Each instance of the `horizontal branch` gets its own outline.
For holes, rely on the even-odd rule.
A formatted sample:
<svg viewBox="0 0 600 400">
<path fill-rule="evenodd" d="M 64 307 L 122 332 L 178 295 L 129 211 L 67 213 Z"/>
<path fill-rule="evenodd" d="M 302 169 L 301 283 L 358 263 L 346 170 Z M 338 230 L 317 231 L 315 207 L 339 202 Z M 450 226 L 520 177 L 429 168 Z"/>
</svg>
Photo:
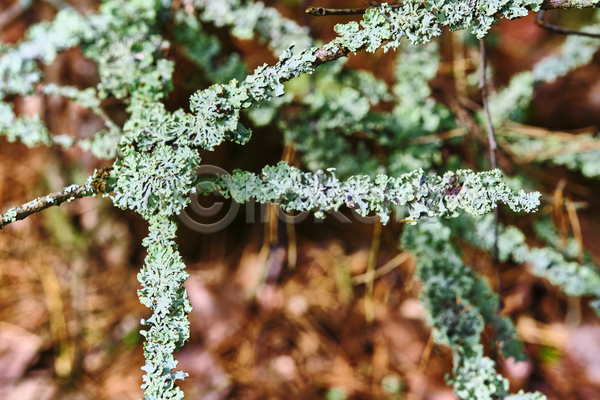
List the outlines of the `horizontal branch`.
<svg viewBox="0 0 600 400">
<path fill-rule="evenodd" d="M 591 0 L 544 0 L 541 6 L 541 9 L 546 10 L 556 9 L 579 8 L 593 8 L 597 6 L 597 1 Z"/>
<path fill-rule="evenodd" d="M 396 177 L 391 177 L 380 174 L 373 181 L 367 176 L 353 176 L 344 181 L 340 181 L 336 178 L 334 168 L 327 172 L 305 173 L 281 161 L 277 166 L 266 166 L 260 176 L 252 173 L 237 170 L 231 175 L 221 175 L 209 190 L 205 188 L 201 192 L 208 193 L 216 189 L 226 197 L 232 197 L 237 203 L 244 203 L 252 199 L 262 204 L 268 203 L 279 204 L 284 211 L 313 211 L 318 218 L 324 218 L 326 212 L 338 211 L 340 206 L 344 205 L 357 211 L 359 215 L 366 216 L 372 212 L 379 216 L 383 225 L 387 223 L 392 212 L 398 206 L 405 206 L 408 213 L 406 217 L 414 222 L 420 218 L 440 216 L 448 218 L 457 216 L 460 209 L 473 215 L 482 215 L 494 209 L 498 202 L 503 202 L 514 211 L 532 212 L 539 206 L 539 193 L 512 192 L 505 183 L 499 170 L 477 173 L 466 170 L 460 170 L 455 173 L 448 172 L 442 176 L 425 174 L 421 169 Z"/>
<path fill-rule="evenodd" d="M 544 18 L 545 16 L 546 10 L 540 10 L 537 15 L 536 24 L 542 28 L 551 32 L 566 35 L 576 35 L 594 38 L 600 38 L 600 34 L 593 33 L 568 29 L 563 27 L 551 24 L 545 22 Z"/>
<path fill-rule="evenodd" d="M 5 213 L 0 216 L 0 230 L 5 226 L 16 221 L 22 220 L 33 214 L 54 206 L 60 206 L 62 203 L 89 196 L 93 196 L 99 193 L 104 193 L 106 190 L 106 180 L 109 176 L 111 168 L 103 168 L 95 173 L 94 177 L 91 182 L 84 185 L 71 185 L 58 192 L 52 193 L 44 197 L 40 197 L 18 207 L 11 208 Z"/>
<path fill-rule="evenodd" d="M 378 7 L 380 4 L 376 2 L 371 2 L 368 7 L 360 8 L 345 8 L 339 9 L 319 7 L 310 6 L 306 8 L 305 13 L 314 16 L 354 15 L 363 15 L 368 9 Z M 543 10 L 577 8 L 591 8 L 596 7 L 596 3 L 592 0 L 544 0 L 540 7 Z M 399 8 L 403 6 L 402 4 L 390 4 L 390 8 Z"/>
<path fill-rule="evenodd" d="M 365 13 L 367 9 L 377 7 L 381 5 L 377 2 L 373 2 L 368 6 L 370 7 L 362 8 L 331 9 L 329 8 L 310 6 L 306 8 L 305 12 L 310 15 L 317 16 L 344 15 L 361 15 Z M 398 8 L 402 7 L 402 4 L 391 4 L 390 7 L 393 8 Z"/>
</svg>

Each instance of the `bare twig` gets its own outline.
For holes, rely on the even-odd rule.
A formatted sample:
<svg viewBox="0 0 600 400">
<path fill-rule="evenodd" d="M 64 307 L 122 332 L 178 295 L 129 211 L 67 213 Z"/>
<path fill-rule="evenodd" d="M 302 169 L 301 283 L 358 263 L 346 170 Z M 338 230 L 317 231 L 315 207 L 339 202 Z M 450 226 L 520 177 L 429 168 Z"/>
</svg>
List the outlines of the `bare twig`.
<svg viewBox="0 0 600 400">
<path fill-rule="evenodd" d="M 574 238 L 578 245 L 577 257 L 577 261 L 581 264 L 583 264 L 583 237 L 579 218 L 577 214 L 576 204 L 569 199 L 567 199 L 566 203 L 566 207 L 568 216 L 572 230 Z"/>
<path fill-rule="evenodd" d="M 363 8 L 354 8 L 338 9 L 334 9 L 319 7 L 310 6 L 306 8 L 305 13 L 314 16 L 321 16 L 344 15 L 361 15 L 365 13 L 367 9 L 378 7 L 382 5 L 376 2 L 367 3 L 369 7 Z M 402 7 L 402 4 L 393 4 L 388 6 L 392 8 L 397 8 Z"/>
<path fill-rule="evenodd" d="M 379 221 L 374 224 L 372 242 L 367 265 L 367 274 L 375 274 L 375 266 L 378 257 L 381 239 L 382 223 Z M 366 281 L 365 296 L 365 315 L 367 323 L 372 323 L 374 319 L 373 289 L 373 280 Z"/>
<path fill-rule="evenodd" d="M 430 333 L 428 340 L 426 344 L 422 353 L 421 359 L 419 363 L 418 371 L 421 373 L 424 373 L 426 369 L 428 363 L 435 343 L 433 333 Z"/>
<path fill-rule="evenodd" d="M 294 270 L 296 268 L 297 260 L 297 240 L 296 236 L 295 225 L 293 222 L 293 218 L 286 214 L 282 214 L 285 215 L 285 221 L 287 237 L 288 249 L 287 265 L 290 270 Z M 295 145 L 294 141 L 284 147 L 283 155 L 282 156 L 282 160 L 286 162 L 290 165 L 293 165 L 294 158 L 296 153 Z"/>
<path fill-rule="evenodd" d="M 600 34 L 596 34 L 582 31 L 578 31 L 565 28 L 555 25 L 546 23 L 544 19 L 546 11 L 541 9 L 537 14 L 536 20 L 536 24 L 542 28 L 547 30 L 551 32 L 566 35 L 575 35 L 588 37 L 595 38 L 600 38 Z"/>
<path fill-rule="evenodd" d="M 13 21 L 19 17 L 22 13 L 26 11 L 26 8 L 29 8 L 30 4 L 28 6 L 26 3 L 18 1 L 9 7 L 3 10 L 0 14 L 0 31 L 3 29 Z"/>
<path fill-rule="evenodd" d="M 488 135 L 491 165 L 492 169 L 497 169 L 496 160 L 496 155 L 497 145 L 495 140 L 494 129 L 492 123 L 487 101 L 486 67 L 486 54 L 484 41 L 480 40 L 481 61 L 480 80 L 479 88 L 482 95 L 482 100 L 485 116 Z"/>
<path fill-rule="evenodd" d="M 352 278 L 352 285 L 358 285 L 363 284 L 370 281 L 373 281 L 383 276 L 392 271 L 406 261 L 411 257 L 410 253 L 406 252 L 401 252 L 395 257 L 389 261 L 381 267 L 375 270 L 356 276 Z"/>
<path fill-rule="evenodd" d="M 423 144 L 430 143 L 438 141 L 445 140 L 457 137 L 461 137 L 467 135 L 468 131 L 463 128 L 456 128 L 438 134 L 434 134 L 421 136 L 410 140 L 410 143 L 419 144 Z"/>
<path fill-rule="evenodd" d="M 481 63 L 480 80 L 479 88 L 482 96 L 482 100 L 486 123 L 486 126 L 488 134 L 489 148 L 491 166 L 492 170 L 497 168 L 496 156 L 497 144 L 495 140 L 495 134 L 488 105 L 487 96 L 486 64 L 487 64 L 485 45 L 484 41 L 480 40 Z M 498 207 L 494 208 L 495 226 L 494 251 L 494 262 L 498 265 Z M 501 289 L 501 277 L 499 272 L 499 287 L 500 285 L 499 292 Z"/>
<path fill-rule="evenodd" d="M 340 9 L 331 9 L 320 7 L 308 6 L 305 11 L 307 15 L 308 14 L 314 16 L 319 16 L 342 15 L 359 15 L 364 14 L 367 8 Z"/>
<path fill-rule="evenodd" d="M 488 105 L 487 96 L 486 64 L 487 62 L 485 44 L 482 38 L 480 41 L 481 63 L 480 82 L 479 87 L 482 97 L 482 101 L 485 117 L 488 135 L 490 159 L 492 169 L 497 169 L 496 158 L 497 143 L 496 145 L 494 130 Z M 495 332 L 497 332 L 499 327 L 500 312 L 503 308 L 502 291 L 502 278 L 499 260 L 498 240 L 499 232 L 499 214 L 497 205 L 494 209 L 494 238 L 493 259 L 494 265 L 496 269 L 498 282 L 498 294 L 499 300 L 498 311 L 496 315 Z M 497 346 L 494 346 L 496 354 L 497 352 Z"/>
<path fill-rule="evenodd" d="M 58 206 L 65 202 L 69 202 L 73 200 L 106 192 L 106 178 L 109 178 L 111 168 L 104 168 L 96 172 L 94 179 L 90 185 L 70 186 L 58 192 L 52 193 L 46 196 L 38 198 L 18 207 L 13 208 L 9 210 L 4 214 L 0 215 L 0 229 L 9 224 L 18 220 L 22 220 L 31 215 L 53 206 Z"/>
</svg>

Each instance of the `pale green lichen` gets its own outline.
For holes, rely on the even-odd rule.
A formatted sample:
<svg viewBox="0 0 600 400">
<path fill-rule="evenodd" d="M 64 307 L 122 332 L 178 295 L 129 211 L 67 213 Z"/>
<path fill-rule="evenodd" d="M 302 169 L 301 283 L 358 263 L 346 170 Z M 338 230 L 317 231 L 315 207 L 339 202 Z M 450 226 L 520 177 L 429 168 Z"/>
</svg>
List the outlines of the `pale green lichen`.
<svg viewBox="0 0 600 400">
<path fill-rule="evenodd" d="M 122 160 L 117 161 L 113 170 L 114 174 L 117 178 L 113 199 L 114 204 L 123 209 L 127 208 L 134 209 L 148 221 L 168 218 L 180 212 L 189 201 L 188 195 L 195 190 L 193 184 L 195 177 L 193 169 L 199 165 L 200 159 L 197 152 L 187 147 L 181 147 L 176 150 L 166 145 L 160 145 L 151 153 L 140 153 L 131 148 L 127 150 Z"/>
<path fill-rule="evenodd" d="M 509 85 L 490 97 L 490 110 L 497 124 L 507 118 L 516 121 L 521 121 L 525 115 L 524 113 L 532 99 L 534 87 L 542 82 L 552 82 L 558 78 L 564 76 L 575 69 L 589 63 L 600 46 L 598 39 L 574 35 L 567 38 L 557 54 L 554 54 L 543 59 L 534 66 L 532 71 L 527 71 L 516 74 L 512 77 Z M 599 33 L 600 25 L 596 22 L 581 29 L 582 31 L 592 33 Z M 595 21 L 600 20 L 600 12 L 596 11 Z"/>
<path fill-rule="evenodd" d="M 174 44 L 181 45 L 186 56 L 202 68 L 205 77 L 212 83 L 225 83 L 233 79 L 242 80 L 247 74 L 247 69 L 239 54 L 234 52 L 225 56 L 219 39 L 216 35 L 205 32 L 205 28 L 195 15 L 189 14 L 180 9 L 176 14 L 174 19 L 176 24 L 175 33 Z"/>
<path fill-rule="evenodd" d="M 20 141 L 29 147 L 34 147 L 42 144 L 48 146 L 52 144 L 51 135 L 38 115 L 30 116 L 23 115 L 18 117 L 14 114 L 12 105 L 4 102 L 0 102 L 0 135 L 4 135 L 9 142 Z"/>
<path fill-rule="evenodd" d="M 505 227 L 500 226 L 498 239 L 499 259 L 504 262 L 510 260 L 519 263 L 526 263 L 531 265 L 531 272 L 540 277 L 546 278 L 553 284 L 559 287 L 569 296 L 592 296 L 596 298 L 591 304 L 600 317 L 600 315 L 600 272 L 597 267 L 591 264 L 582 265 L 575 261 L 568 261 L 564 255 L 551 247 L 535 248 L 529 247 L 525 241 L 525 235 L 517 228 L 513 226 Z M 494 245 L 493 219 L 490 215 L 476 220 L 465 218 L 454 222 L 458 227 L 461 237 L 482 248 L 491 251 Z"/>
<path fill-rule="evenodd" d="M 114 157 L 119 142 L 122 153 L 111 174 L 115 187 L 113 201 L 118 207 L 134 209 L 150 223 L 148 237 L 143 241 L 149 252 L 140 275 L 140 300 L 155 312 L 145 323 L 149 324 L 144 350 L 146 359 L 144 383 L 145 399 L 182 398 L 183 394 L 174 382 L 186 375 L 177 370 L 173 354 L 190 335 L 186 315 L 191 308 L 183 283 L 187 275 L 174 241 L 176 226 L 171 218 L 185 207 L 196 183 L 194 169 L 200 163 L 197 149 L 211 150 L 226 139 L 245 144 L 251 132 L 240 124 L 240 111 L 284 94 L 284 82 L 313 71 L 321 56 L 362 50 L 397 49 L 403 37 L 414 43 L 427 42 L 439 35 L 443 26 L 453 29 L 469 29 L 481 38 L 500 17 L 513 18 L 524 15 L 528 6 L 535 10 L 540 2 L 518 1 L 409 1 L 394 11 L 386 5 L 368 11 L 361 22 L 336 26 L 339 37 L 321 49 L 311 48 L 308 30 L 284 18 L 272 8 L 250 1 L 197 1 L 195 6 L 203 10 L 201 19 L 217 26 L 229 26 L 237 37 L 267 40 L 272 50 L 283 53 L 275 66 L 263 65 L 243 80 L 215 85 L 194 94 L 189 101 L 192 114 L 168 111 L 160 102 L 172 88 L 173 63 L 164 55 L 172 45 L 163 39 L 164 23 L 171 18 L 171 2 L 106 0 L 98 12 L 83 16 L 71 11 L 61 11 L 54 21 L 32 27 L 23 43 L 0 48 L 0 95 L 33 93 L 43 76 L 36 62 L 52 63 L 58 52 L 80 44 L 86 57 L 98 64 L 100 82 L 95 89 L 78 90 L 66 87 L 46 86 L 46 93 L 59 94 L 99 113 L 100 101 L 110 96 L 125 101 L 129 118 L 122 128 L 107 122 L 107 129 L 80 144 L 100 156 Z M 265 202 L 280 202 L 286 209 L 313 210 L 319 214 L 345 205 L 356 205 L 362 215 L 375 211 L 385 222 L 392 208 L 404 203 L 412 218 L 437 215 L 455 217 L 460 209 L 477 215 L 487 212 L 500 200 L 516 210 L 533 211 L 539 205 L 539 194 L 514 193 L 505 185 L 499 172 L 477 173 L 463 170 L 441 176 L 430 175 L 418 170 L 399 176 L 354 176 L 339 182 L 333 172 L 308 174 L 283 164 L 265 168 L 262 177 L 237 171 L 224 189 L 239 201 L 253 197 Z M 394 94 L 401 99 L 391 115 L 377 115 L 369 109 L 379 102 L 391 100 L 385 85 L 365 73 L 348 74 L 337 90 L 347 102 L 331 103 L 329 118 L 321 120 L 321 132 L 330 132 L 338 122 L 345 133 L 364 128 L 379 144 L 392 147 L 426 133 L 433 133 L 447 125 L 448 112 L 434 102 L 425 83 L 435 75 L 438 61 L 429 63 L 426 59 L 435 52 L 433 45 L 420 52 L 404 51 L 405 65 L 418 65 L 419 73 L 413 76 L 400 64 Z M 489 323 L 488 310 L 458 323 L 469 334 L 471 356 L 459 358 L 455 367 L 456 393 L 503 393 L 505 381 L 493 374 L 474 339 L 484 323 Z M 35 118 L 15 116 L 9 104 L 0 104 L 0 130 L 31 145 L 39 143 L 68 145 L 70 139 L 60 135 L 53 138 Z M 192 44 L 194 32 L 201 32 L 202 26 L 180 13 L 179 26 L 185 25 L 186 33 L 177 39 L 187 47 L 189 57 L 207 69 L 220 50 L 212 48 L 203 58 Z M 430 165 L 434 157 L 421 157 L 412 149 L 408 158 L 396 153 L 396 171 L 406 170 L 411 165 Z M 319 88 L 310 100 L 326 109 L 326 102 L 333 100 Z M 475 367 L 492 380 L 468 386 Z M 472 296 L 479 292 L 491 304 L 483 286 L 474 283 Z M 233 55 L 229 75 L 241 74 Z M 205 35 L 198 40 L 214 47 L 215 40 Z M 291 50 L 291 34 L 298 45 L 296 54 Z M 208 78 L 218 80 L 224 77 L 216 73 Z M 358 151 L 367 158 L 367 150 Z M 451 312 L 448 321 L 455 321 Z"/>
<path fill-rule="evenodd" d="M 540 393 L 508 395 L 509 382 L 495 371 L 494 362 L 483 355 L 483 347 L 480 343 L 483 330 L 486 324 L 496 327 L 496 337 L 503 355 L 522 359 L 521 345 L 518 341 L 515 328 L 507 318 L 498 318 L 498 298 L 483 278 L 476 277 L 474 271 L 465 267 L 458 252 L 451 243 L 451 230 L 438 221 L 430 221 L 428 223 L 406 228 L 402 236 L 402 247 L 414 254 L 417 265 L 417 275 L 423 286 L 421 298 L 428 315 L 428 319 L 434 330 L 433 335 L 435 342 L 449 346 L 453 351 L 453 376 L 447 380 L 453 385 L 455 394 L 461 399 L 470 400 L 486 400 L 500 398 L 526 399 L 530 400 L 547 398 Z"/>
<path fill-rule="evenodd" d="M 196 0 L 193 5 L 202 11 L 201 20 L 210 22 L 219 27 L 231 27 L 231 34 L 241 39 L 250 40 L 256 35 L 260 41 L 267 42 L 274 53 L 279 54 L 287 49 L 291 42 L 295 42 L 299 51 L 312 47 L 312 41 L 307 27 L 299 26 L 295 21 L 285 18 L 274 8 L 265 6 L 263 2 L 232 0 Z"/>
<path fill-rule="evenodd" d="M 192 309 L 187 292 L 183 286 L 188 275 L 185 271 L 185 266 L 173 242 L 175 228 L 160 232 L 157 239 L 150 238 L 144 242 L 149 250 L 144 265 L 137 277 L 142 287 L 138 292 L 141 303 L 154 310 L 152 316 L 146 320 L 142 320 L 142 324 L 150 326 L 149 330 L 140 332 L 146 339 L 144 347 L 145 366 L 141 369 L 147 374 L 143 377 L 144 383 L 142 387 L 145 391 L 145 400 L 169 398 L 170 399 L 182 399 L 185 395 L 175 384 L 176 380 L 185 378 L 187 374 L 180 370 L 175 370 L 178 364 L 173 355 L 174 351 L 181 347 L 189 337 L 189 321 L 186 316 Z M 165 220 L 161 220 L 150 225 L 151 232 L 156 232 L 156 228 L 163 229 Z M 173 222 L 166 223 L 175 226 Z"/>
<path fill-rule="evenodd" d="M 578 170 L 585 176 L 592 178 L 600 178 L 600 140 L 598 134 L 578 134 L 578 135 L 540 130 L 541 136 L 527 136 L 509 127 L 502 127 L 498 131 L 502 145 L 510 149 L 517 159 L 526 162 L 548 162 L 555 165 L 563 165 L 572 170 Z"/>
<path fill-rule="evenodd" d="M 101 101 L 98 97 L 96 89 L 92 88 L 87 88 L 83 90 L 80 90 L 72 86 L 60 86 L 53 83 L 50 83 L 43 86 L 41 90 L 43 94 L 59 96 L 69 99 L 82 107 L 89 109 L 99 114 L 99 112 Z"/>
<path fill-rule="evenodd" d="M 12 208 L 8 210 L 7 210 L 3 216 L 3 221 L 1 222 L 13 222 L 16 220 L 17 214 L 16 208 Z"/>
<path fill-rule="evenodd" d="M 236 201 L 241 203 L 254 199 L 260 203 L 277 203 L 286 211 L 313 211 L 322 216 L 325 212 L 336 211 L 343 205 L 355 206 L 359 214 L 365 216 L 372 212 L 379 216 L 384 224 L 389 220 L 389 215 L 395 206 L 407 206 L 409 219 L 417 220 L 423 217 L 457 217 L 459 209 L 474 215 L 482 215 L 492 210 L 498 202 L 503 202 L 513 210 L 530 212 L 536 210 L 539 204 L 539 193 L 512 192 L 506 185 L 499 170 L 477 173 L 466 170 L 460 170 L 455 173 L 449 172 L 443 176 L 425 175 L 423 171 L 419 170 L 397 177 L 391 177 L 379 174 L 373 181 L 367 176 L 353 176 L 342 182 L 337 179 L 333 168 L 327 172 L 305 173 L 281 161 L 277 166 L 264 168 L 260 176 L 250 173 L 237 170 L 231 175 L 222 175 L 216 186 L 226 196 L 230 196 Z"/>
<path fill-rule="evenodd" d="M 52 63 L 60 51 L 79 45 L 82 40 L 92 40 L 95 33 L 86 18 L 70 8 L 59 12 L 52 22 L 42 22 L 31 27 L 27 32 L 24 41 L 12 46 L 2 45 L 0 61 L 0 98 L 4 98 L 8 94 L 14 94 L 27 95 L 33 92 L 34 85 L 40 82 L 42 75 L 35 61 L 40 61 L 46 64 Z"/>
<path fill-rule="evenodd" d="M 600 142 L 596 135 L 571 135 L 567 137 L 550 133 L 541 137 L 527 137 L 506 127 L 502 127 L 502 122 L 506 119 L 521 122 L 527 115 L 527 109 L 534 96 L 534 88 L 544 82 L 551 82 L 590 62 L 600 46 L 599 39 L 580 36 L 568 36 L 558 53 L 545 58 L 536 64 L 532 71 L 522 72 L 513 76 L 508 86 L 490 98 L 490 109 L 495 125 L 499 127 L 498 133 L 506 137 L 507 141 L 502 144 L 508 146 L 515 155 L 522 158 L 528 162 L 550 162 L 557 165 L 563 165 L 570 169 L 581 171 L 585 176 L 596 178 L 600 176 L 600 153 L 597 149 Z M 600 12 L 596 11 L 594 23 L 581 29 L 586 32 L 595 33 L 600 32 Z"/>
<path fill-rule="evenodd" d="M 436 76 L 439 63 L 439 50 L 436 42 L 420 46 L 403 46 L 400 50 L 396 62 L 396 84 L 392 87 L 393 94 L 385 83 L 377 79 L 370 72 L 345 69 L 342 60 L 320 67 L 312 77 L 299 78 L 286 86 L 287 95 L 275 105 L 271 102 L 251 111 L 250 115 L 255 122 L 267 123 L 273 116 L 278 115 L 276 123 L 283 133 L 286 144 L 293 145 L 301 154 L 304 165 L 311 171 L 335 167 L 337 177 L 344 178 L 356 173 L 366 174 L 373 177 L 380 172 L 395 176 L 421 168 L 428 169 L 441 159 L 438 148 L 442 141 L 436 140 L 426 144 L 414 144 L 413 139 L 445 129 L 451 129 L 456 126 L 450 112 L 432 98 L 428 82 Z M 370 141 L 391 151 L 387 158 L 371 156 L 364 143 Z M 391 113 L 373 110 L 384 102 L 397 102 Z M 353 151 L 347 136 L 362 135 L 366 140 L 359 143 Z M 286 114 L 276 113 L 276 109 L 293 102 L 293 112 Z"/>
</svg>

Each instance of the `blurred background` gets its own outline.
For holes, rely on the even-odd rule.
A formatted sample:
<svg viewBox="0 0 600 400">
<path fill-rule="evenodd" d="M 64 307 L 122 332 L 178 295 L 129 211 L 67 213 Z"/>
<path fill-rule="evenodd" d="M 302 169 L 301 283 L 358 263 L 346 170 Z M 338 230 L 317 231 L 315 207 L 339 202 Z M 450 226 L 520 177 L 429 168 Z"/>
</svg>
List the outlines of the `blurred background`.
<svg viewBox="0 0 600 400">
<path fill-rule="evenodd" d="M 452 369 L 452 354 L 446 347 L 435 345 L 418 297 L 420 289 L 411 255 L 399 249 L 399 236 L 407 226 L 394 220 L 385 227 L 371 219 L 359 220 L 346 209 L 341 212 L 351 223 L 331 217 L 319 222 L 311 215 L 295 225 L 277 218 L 274 206 L 242 206 L 229 226 L 207 235 L 180 223 L 178 241 L 190 275 L 186 285 L 192 304 L 190 341 L 176 356 L 180 367 L 190 375 L 181 385 L 189 399 L 415 399 L 448 400 L 456 398 L 443 378 Z M 43 212 L 6 227 L 0 235 L 0 399 L 141 399 L 142 338 L 140 320 L 151 314 L 137 299 L 137 275 L 146 253 L 140 242 L 148 234 L 145 222 L 133 212 L 115 209 L 109 198 L 85 198 Z M 600 397 L 600 324 L 585 300 L 567 297 L 547 281 L 533 276 L 526 265 L 503 265 L 505 315 L 512 317 L 530 360 L 520 363 L 499 359 L 499 371 L 511 380 L 511 390 L 540 390 L 551 399 L 596 399 Z M 57 146 L 32 148 L 0 138 L 0 210 L 5 210 L 74 183 L 81 184 L 94 170 L 113 164 L 76 148 L 64 151 Z M 596 133 L 600 122 L 600 58 L 596 54 L 591 63 L 551 83 L 538 85 L 525 125 L 571 134 Z M 599 181 L 560 166 L 511 163 L 505 156 L 499 163 L 509 174 L 525 169 L 536 181 L 536 189 L 561 201 L 545 204 L 540 213 L 574 224 L 565 204 L 577 203 L 578 239 L 592 261 L 599 261 Z M 539 29 L 532 15 L 518 20 L 501 22 L 487 38 L 492 71 L 490 91 L 506 85 L 514 74 L 528 69 L 563 43 L 564 37 Z M 306 170 L 307 159 L 291 145 L 275 122 L 253 127 L 254 134 L 246 147 L 228 143 L 201 155 L 205 164 L 256 171 L 283 160 Z M 439 41 L 441 60 L 437 76 L 429 82 L 433 98 L 450 108 L 456 95 L 463 95 L 476 105 L 481 103 L 476 84 L 457 94 L 456 79 L 475 73 L 479 62 L 478 43 L 467 34 L 444 31 Z M 18 114 L 39 114 L 52 132 L 85 139 L 103 127 L 100 117 L 61 97 L 37 95 L 11 98 Z M 54 18 L 61 1 L 34 1 L 30 7 L 17 7 L 20 2 L 0 1 L 0 41 L 15 44 L 32 24 Z M 174 89 L 165 102 L 169 109 L 185 108 L 192 92 L 208 87 L 212 81 L 178 46 L 172 46 L 167 57 L 175 61 Z M 77 48 L 62 52 L 54 64 L 44 67 L 46 81 L 86 88 L 99 82 L 97 67 Z M 310 36 L 325 43 L 335 37 L 334 25 L 361 17 L 309 17 L 303 11 L 309 5 L 336 7 L 336 1 L 286 1 L 265 1 L 284 16 L 310 28 Z M 261 40 L 242 40 L 230 36 L 228 30 L 207 23 L 205 29 L 220 38 L 224 64 L 236 52 L 248 72 L 263 63 L 274 64 L 277 59 Z M 352 54 L 344 67 L 366 70 L 390 85 L 394 82 L 395 53 Z M 487 150 L 471 138 L 441 145 L 443 161 L 454 156 L 480 166 Z M 463 259 L 497 288 L 496 271 L 489 253 L 463 245 Z M 549 22 L 574 27 L 591 22 L 593 10 L 548 12 Z M 107 99 L 102 108 L 120 124 L 126 119 L 123 103 Z M 224 210 L 208 222 L 221 220 L 231 201 L 209 196 L 197 200 L 205 207 L 222 201 Z M 98 10 L 98 1 L 72 0 L 65 2 L 83 12 Z M 529 219 L 503 211 L 503 221 L 519 225 L 527 234 Z M 347 139 L 354 145 L 363 139 L 371 153 L 377 154 L 378 147 L 359 133 Z M 343 6 L 364 6 L 360 1 L 346 1 Z M 367 274 L 368 265 L 380 271 L 374 277 Z M 197 213 L 190 207 L 186 214 L 199 221 Z M 492 332 L 486 332 L 483 340 L 492 341 Z"/>
</svg>

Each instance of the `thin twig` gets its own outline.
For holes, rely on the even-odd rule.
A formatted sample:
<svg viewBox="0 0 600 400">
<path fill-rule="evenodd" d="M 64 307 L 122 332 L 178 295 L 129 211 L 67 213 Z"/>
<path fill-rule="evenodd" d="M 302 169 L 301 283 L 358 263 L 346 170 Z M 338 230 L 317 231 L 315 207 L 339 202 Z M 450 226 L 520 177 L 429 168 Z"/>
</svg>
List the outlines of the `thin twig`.
<svg viewBox="0 0 600 400">
<path fill-rule="evenodd" d="M 287 264 L 289 269 L 293 271 L 296 267 L 297 261 L 297 241 L 296 236 L 295 225 L 292 218 L 286 214 L 282 214 L 286 216 L 285 217 L 286 232 L 287 236 L 288 250 L 288 255 Z M 293 142 L 290 144 L 285 146 L 283 151 L 282 160 L 286 162 L 290 165 L 293 165 L 295 154 L 295 143 Z"/>
<path fill-rule="evenodd" d="M 58 206 L 65 202 L 69 202 L 73 200 L 105 192 L 106 188 L 106 180 L 109 176 L 109 173 L 112 168 L 105 168 L 96 172 L 94 179 L 90 185 L 82 185 L 74 187 L 72 186 L 46 196 L 38 198 L 20 206 L 9 210 L 4 214 L 0 215 L 0 230 L 5 226 L 16 221 L 22 220 L 31 215 L 53 206 Z"/>
<path fill-rule="evenodd" d="M 321 16 L 344 15 L 362 15 L 369 9 L 381 6 L 381 4 L 376 2 L 368 3 L 368 7 L 364 8 L 356 8 L 334 9 L 329 8 L 319 7 L 310 6 L 306 8 L 305 13 L 314 16 Z M 398 8 L 402 7 L 402 4 L 393 4 L 388 6 L 391 8 Z"/>
<path fill-rule="evenodd" d="M 496 145 L 494 130 L 488 105 L 487 94 L 486 64 L 487 62 L 484 39 L 480 40 L 481 65 L 480 80 L 479 88 L 481 92 L 488 136 L 490 158 L 492 170 L 497 168 L 496 157 L 497 143 Z M 502 278 L 499 260 L 498 240 L 499 232 L 499 214 L 497 205 L 494 209 L 494 238 L 493 261 L 496 269 L 498 282 L 498 295 L 499 299 L 498 310 L 495 322 L 495 336 L 498 332 L 500 317 L 500 313 L 503 308 L 502 291 Z M 497 346 L 493 346 L 497 356 L 498 350 Z"/>
<path fill-rule="evenodd" d="M 360 15 L 365 13 L 366 8 L 341 9 L 331 9 L 320 7 L 308 6 L 305 11 L 307 15 L 308 14 L 314 16 L 319 16 L 342 15 Z"/>
<path fill-rule="evenodd" d="M 18 1 L 9 7 L 3 10 L 0 14 L 0 31 L 2 30 L 21 15 L 22 13 L 26 11 L 26 7 L 22 3 L 21 1 Z"/>
<path fill-rule="evenodd" d="M 551 32 L 566 35 L 575 35 L 596 38 L 600 39 L 600 34 L 596 34 L 582 31 L 578 31 L 565 28 L 555 25 L 546 23 L 544 19 L 546 11 L 541 9 L 537 14 L 536 20 L 536 24 L 542 28 L 547 30 Z"/>
<path fill-rule="evenodd" d="M 435 343 L 433 333 L 432 331 L 429 336 L 428 340 L 423 350 L 419 364 L 418 370 L 422 375 L 425 371 L 428 363 Z"/>
<path fill-rule="evenodd" d="M 564 197 L 564 191 L 568 182 L 565 178 L 561 178 L 559 181 L 553 194 L 554 203 L 553 216 L 554 223 L 558 227 L 560 235 L 560 240 L 559 249 L 562 251 L 566 245 L 567 241 L 568 232 L 567 223 L 567 217 L 565 216 L 564 209 L 565 198 Z"/>
<path fill-rule="evenodd" d="M 483 40 L 480 40 L 481 63 L 480 80 L 479 88 L 482 96 L 482 102 L 485 116 L 487 132 L 488 132 L 489 150 L 491 166 L 492 169 L 496 169 L 497 165 L 496 156 L 497 144 L 495 140 L 495 135 L 494 128 L 492 124 L 491 115 L 489 109 L 487 97 L 487 89 L 486 66 L 487 62 L 485 44 Z M 498 266 L 498 207 L 494 208 L 495 225 L 494 248 L 494 261 Z M 499 293 L 501 290 L 501 279 L 500 272 L 498 269 L 499 281 Z"/>
<path fill-rule="evenodd" d="M 415 144 L 421 144 L 432 143 L 438 141 L 445 140 L 457 137 L 461 137 L 467 135 L 468 131 L 463 128 L 456 128 L 438 134 L 434 134 L 421 136 L 410 140 L 410 143 Z"/>
<path fill-rule="evenodd" d="M 378 257 L 381 238 L 382 225 L 379 221 L 374 224 L 372 242 L 367 265 L 367 274 L 374 274 L 376 262 Z M 367 323 L 372 323 L 374 319 L 373 289 L 373 279 L 366 282 L 365 295 L 365 315 Z"/>
<path fill-rule="evenodd" d="M 578 245 L 577 257 L 576 258 L 579 263 L 583 265 L 583 239 L 581 227 L 579 218 L 577 214 L 577 210 L 574 203 L 570 199 L 566 199 L 566 205 L 567 213 L 572 230 L 574 238 Z"/>
<path fill-rule="evenodd" d="M 496 155 L 497 145 L 495 139 L 494 129 L 492 124 L 491 117 L 488 106 L 487 98 L 486 67 L 486 54 L 484 41 L 480 39 L 481 64 L 479 89 L 481 90 L 482 100 L 484 110 L 488 135 L 489 146 L 491 166 L 492 170 L 497 168 L 496 159 Z"/>
<path fill-rule="evenodd" d="M 411 257 L 410 253 L 406 252 L 402 252 L 378 269 L 356 276 L 352 278 L 352 285 L 358 285 L 373 281 L 385 275 L 393 270 L 402 264 L 406 261 Z"/>
</svg>

